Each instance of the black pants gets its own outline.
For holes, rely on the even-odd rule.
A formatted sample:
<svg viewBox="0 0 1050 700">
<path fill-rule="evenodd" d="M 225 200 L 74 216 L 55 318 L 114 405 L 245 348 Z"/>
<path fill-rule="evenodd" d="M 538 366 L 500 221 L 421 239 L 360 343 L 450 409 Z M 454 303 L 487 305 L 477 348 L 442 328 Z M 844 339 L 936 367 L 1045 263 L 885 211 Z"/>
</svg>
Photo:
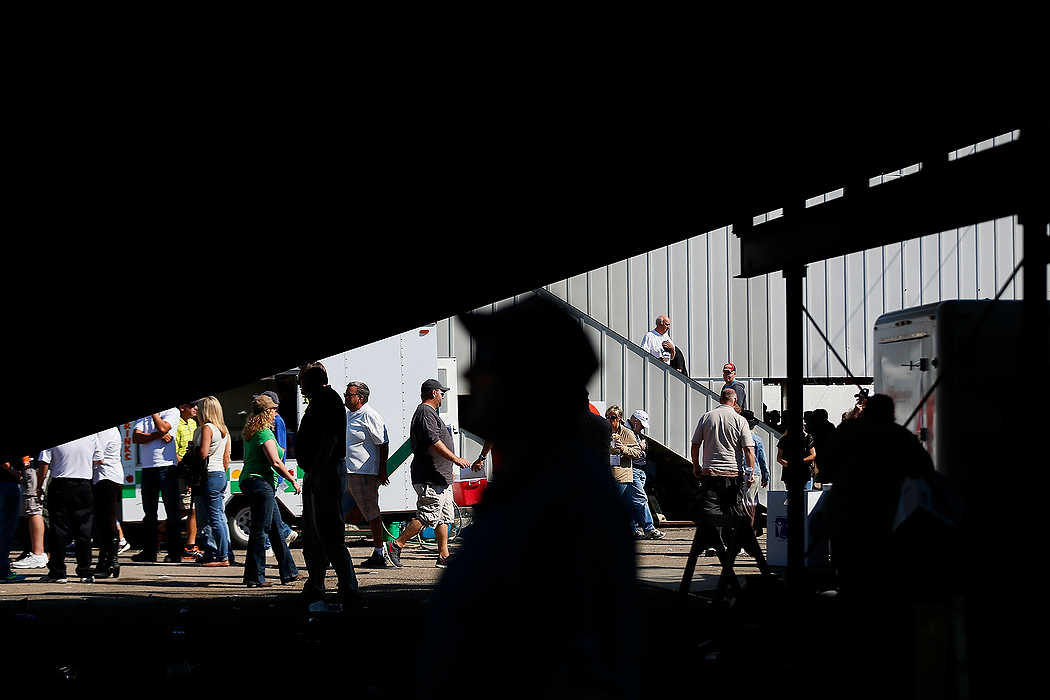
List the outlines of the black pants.
<svg viewBox="0 0 1050 700">
<path fill-rule="evenodd" d="M 341 510 L 342 482 L 336 467 L 329 467 L 322 473 L 313 473 L 305 475 L 303 485 L 303 551 L 309 577 L 303 589 L 303 596 L 310 602 L 322 599 L 325 588 L 324 579 L 330 564 L 338 577 L 340 594 L 344 596 L 357 591 L 358 584 L 351 559 L 345 544 L 345 529 Z"/>
<path fill-rule="evenodd" d="M 95 541 L 99 549 L 99 568 L 108 568 L 116 561 L 118 548 L 117 521 L 122 485 L 106 479 L 102 479 L 92 487 L 94 502 Z"/>
<path fill-rule="evenodd" d="M 169 555 L 181 557 L 183 550 L 180 529 L 180 520 L 181 498 L 179 492 L 175 465 L 143 469 L 141 473 L 141 491 L 144 514 L 143 523 L 145 527 L 145 540 L 143 552 L 154 557 L 157 553 L 158 543 L 158 501 L 162 500 L 166 514 L 167 551 Z"/>
<path fill-rule="evenodd" d="M 67 574 L 65 563 L 65 549 L 71 538 L 75 543 L 77 565 L 75 574 L 79 577 L 92 576 L 92 548 L 91 539 L 94 515 L 94 504 L 91 479 L 80 479 L 59 477 L 52 479 L 48 488 L 48 507 L 50 520 L 49 533 L 49 559 L 48 566 L 49 576 L 56 578 L 65 578 Z"/>
</svg>

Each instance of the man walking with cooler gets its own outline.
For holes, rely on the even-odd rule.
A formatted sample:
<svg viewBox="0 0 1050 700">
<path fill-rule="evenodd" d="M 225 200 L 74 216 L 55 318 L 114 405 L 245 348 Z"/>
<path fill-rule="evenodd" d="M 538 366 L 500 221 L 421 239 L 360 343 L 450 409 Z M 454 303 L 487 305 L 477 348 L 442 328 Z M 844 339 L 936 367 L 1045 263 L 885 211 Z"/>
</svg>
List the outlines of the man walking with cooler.
<svg viewBox="0 0 1050 700">
<path fill-rule="evenodd" d="M 451 433 L 438 414 L 445 392 L 451 390 L 434 379 L 428 379 L 421 386 L 421 404 L 417 407 L 411 422 L 410 435 L 413 457 L 411 468 L 412 483 L 417 495 L 417 511 L 400 536 L 389 545 L 389 556 L 395 566 L 401 567 L 400 552 L 405 543 L 425 526 L 434 528 L 438 552 L 436 567 L 445 569 L 450 555 L 448 548 L 448 526 L 454 520 L 453 485 L 454 477 L 453 466 L 470 467 L 471 463 L 454 454 Z"/>
<path fill-rule="evenodd" d="M 360 604 L 360 595 L 352 561 L 344 541 L 345 530 L 341 512 L 342 480 L 346 450 L 347 412 L 339 395 L 328 383 L 327 371 L 320 362 L 304 365 L 299 374 L 300 391 L 309 404 L 300 423 L 296 441 L 297 459 L 305 474 L 303 484 L 303 550 L 309 577 L 302 594 L 307 604 L 323 603 L 325 589 L 324 578 L 330 563 L 338 578 L 339 592 L 345 612 Z"/>
<path fill-rule="evenodd" d="M 379 505 L 378 492 L 379 486 L 388 484 L 386 470 L 389 448 L 388 432 L 380 414 L 367 403 L 370 395 L 370 389 L 364 382 L 354 381 L 348 384 L 344 393 L 345 405 L 349 410 L 348 419 L 346 468 L 347 472 L 347 488 L 370 526 L 374 545 L 374 553 L 360 566 L 384 568 L 390 564 L 385 545 L 385 533 Z"/>
</svg>

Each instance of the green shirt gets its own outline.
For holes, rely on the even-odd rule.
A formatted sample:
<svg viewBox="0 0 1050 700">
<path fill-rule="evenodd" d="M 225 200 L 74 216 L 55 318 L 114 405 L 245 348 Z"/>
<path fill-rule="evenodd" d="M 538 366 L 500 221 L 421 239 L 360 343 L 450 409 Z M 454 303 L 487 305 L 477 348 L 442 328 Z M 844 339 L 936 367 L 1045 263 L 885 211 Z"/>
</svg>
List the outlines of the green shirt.
<svg viewBox="0 0 1050 700">
<path fill-rule="evenodd" d="M 194 418 L 186 419 L 180 418 L 176 428 L 175 439 L 177 460 L 180 461 L 184 457 L 192 437 L 198 426 Z"/>
<path fill-rule="evenodd" d="M 279 476 L 263 448 L 265 442 L 272 440 L 276 443 L 275 435 L 271 429 L 265 429 L 244 441 L 244 458 L 239 483 L 243 484 L 249 478 L 265 478 L 270 480 L 276 490 Z M 284 449 L 276 445 L 279 457 L 283 459 Z"/>
</svg>

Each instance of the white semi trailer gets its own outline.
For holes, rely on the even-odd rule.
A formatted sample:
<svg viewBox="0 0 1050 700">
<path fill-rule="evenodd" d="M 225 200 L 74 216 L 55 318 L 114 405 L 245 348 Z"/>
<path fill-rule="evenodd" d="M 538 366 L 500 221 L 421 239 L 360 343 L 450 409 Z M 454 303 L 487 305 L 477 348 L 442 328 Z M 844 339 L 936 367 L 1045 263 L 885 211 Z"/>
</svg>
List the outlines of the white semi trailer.
<svg viewBox="0 0 1050 700">
<path fill-rule="evenodd" d="M 411 452 L 408 441 L 411 418 L 420 401 L 420 386 L 426 379 L 435 378 L 451 388 L 439 413 L 451 429 L 458 454 L 461 442 L 458 421 L 455 358 L 437 358 L 436 325 L 428 325 L 323 359 L 331 384 L 341 395 L 349 381 L 364 381 L 370 388 L 369 404 L 384 418 L 390 441 L 389 468 L 393 469 L 387 486 L 380 487 L 380 510 L 392 520 L 402 520 L 415 509 L 416 496 L 410 481 Z M 242 466 L 240 432 L 251 395 L 268 389 L 276 391 L 281 399 L 280 412 L 288 427 L 288 452 L 286 463 L 302 477 L 295 458 L 295 433 L 307 404 L 296 383 L 297 370 L 290 370 L 246 386 L 218 394 L 234 443 L 226 500 L 226 510 L 234 543 L 243 546 L 247 543 L 248 505 L 237 484 Z M 135 523 L 142 521 L 141 476 L 137 447 L 130 441 L 134 423 L 123 424 L 124 448 L 122 454 L 125 476 L 122 503 L 122 522 Z M 278 497 L 283 517 L 293 524 L 302 515 L 302 498 L 285 482 Z M 461 479 L 477 479 L 479 475 L 465 470 Z M 161 504 L 159 518 L 165 518 Z"/>
</svg>

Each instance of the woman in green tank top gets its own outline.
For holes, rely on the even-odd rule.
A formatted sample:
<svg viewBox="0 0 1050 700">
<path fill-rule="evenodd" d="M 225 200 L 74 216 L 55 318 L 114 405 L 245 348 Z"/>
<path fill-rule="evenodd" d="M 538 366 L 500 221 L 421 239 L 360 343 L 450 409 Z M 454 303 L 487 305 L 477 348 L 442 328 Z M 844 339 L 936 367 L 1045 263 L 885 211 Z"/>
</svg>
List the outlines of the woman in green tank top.
<svg viewBox="0 0 1050 700">
<path fill-rule="evenodd" d="M 251 516 L 248 550 L 245 559 L 244 583 L 249 587 L 268 587 L 274 584 L 265 581 L 265 556 L 263 533 L 268 533 L 277 559 L 282 583 L 299 580 L 300 576 L 273 518 L 275 491 L 278 475 L 288 480 L 298 495 L 302 491 L 294 473 L 283 464 L 283 450 L 277 445 L 273 430 L 276 405 L 268 396 L 260 395 L 253 398 L 251 414 L 242 433 L 244 441 L 244 461 L 239 481 L 241 492 L 248 497 Z"/>
</svg>

